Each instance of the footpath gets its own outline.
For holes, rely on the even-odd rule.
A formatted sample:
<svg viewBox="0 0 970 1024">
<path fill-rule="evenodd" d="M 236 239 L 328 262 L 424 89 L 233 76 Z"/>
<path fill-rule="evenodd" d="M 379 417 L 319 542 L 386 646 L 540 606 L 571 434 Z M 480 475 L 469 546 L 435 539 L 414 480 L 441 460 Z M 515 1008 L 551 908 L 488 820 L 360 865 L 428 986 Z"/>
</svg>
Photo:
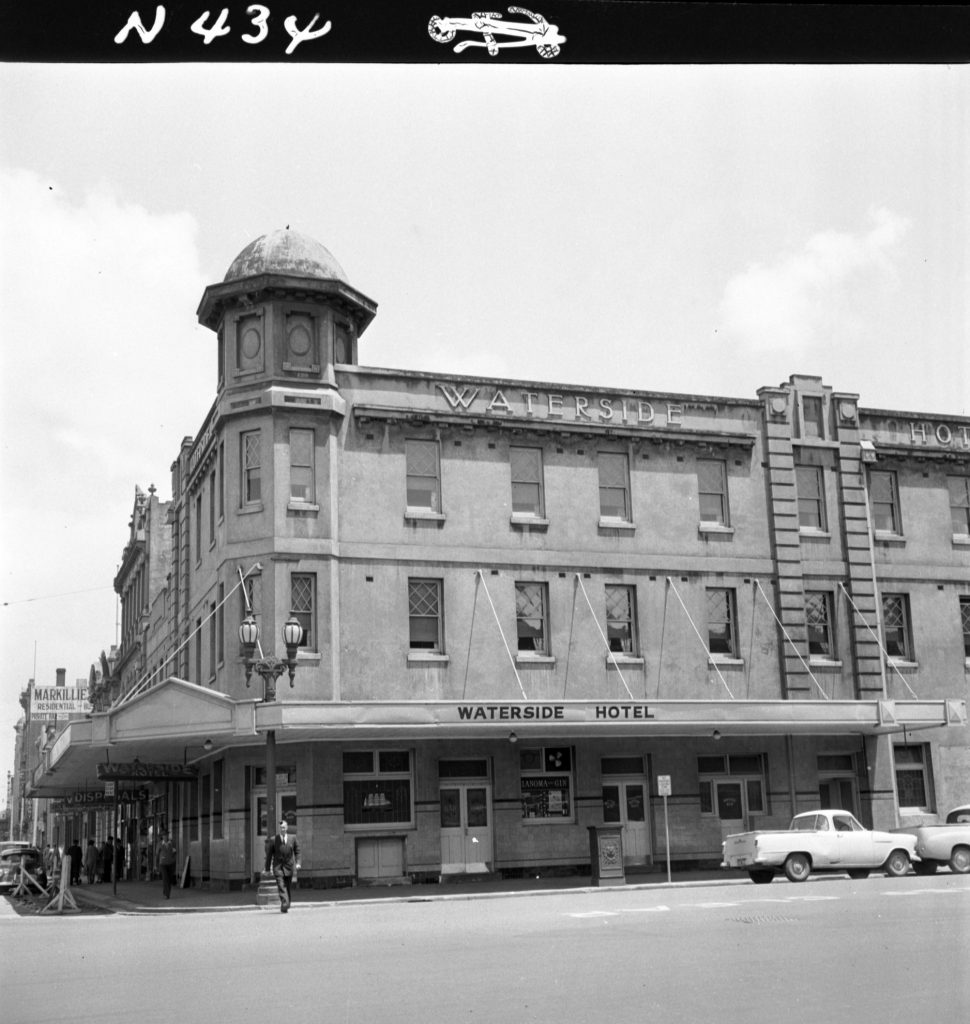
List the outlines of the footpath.
<svg viewBox="0 0 970 1024">
<path fill-rule="evenodd" d="M 512 897 L 566 892 L 593 892 L 621 888 L 632 890 L 692 886 L 713 886 L 748 882 L 747 874 L 740 872 L 717 869 L 675 872 L 668 883 L 666 871 L 629 875 L 624 883 L 608 886 L 593 886 L 589 876 L 466 879 L 430 884 L 363 886 L 324 889 L 296 888 L 292 895 L 293 911 L 351 903 L 396 902 L 420 902 Z M 265 911 L 257 905 L 257 890 L 255 886 L 233 891 L 212 890 L 201 887 L 173 888 L 170 899 L 163 898 L 161 880 L 84 884 L 70 889 L 81 912 L 135 915 L 149 915 L 233 911 Z M 9 897 L 1 902 L 18 914 L 35 916 L 48 899 L 38 897 Z M 279 910 L 275 900 L 269 909 Z"/>
</svg>

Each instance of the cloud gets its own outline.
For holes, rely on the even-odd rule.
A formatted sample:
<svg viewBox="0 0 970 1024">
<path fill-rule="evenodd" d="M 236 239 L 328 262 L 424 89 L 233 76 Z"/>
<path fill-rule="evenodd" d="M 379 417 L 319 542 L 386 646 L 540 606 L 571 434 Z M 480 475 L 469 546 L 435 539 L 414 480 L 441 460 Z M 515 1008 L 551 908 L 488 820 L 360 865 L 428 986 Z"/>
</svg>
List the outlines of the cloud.
<svg viewBox="0 0 970 1024">
<path fill-rule="evenodd" d="M 755 263 L 726 284 L 719 312 L 722 333 L 750 353 L 782 351 L 788 356 L 802 353 L 821 342 L 829 343 L 837 321 L 840 334 L 853 327 L 853 310 L 844 304 L 848 288 L 893 279 L 895 272 L 894 258 L 911 222 L 883 207 L 869 211 L 870 229 L 855 235 L 830 229 L 811 236 L 799 251 L 779 255 L 770 263 Z"/>
</svg>

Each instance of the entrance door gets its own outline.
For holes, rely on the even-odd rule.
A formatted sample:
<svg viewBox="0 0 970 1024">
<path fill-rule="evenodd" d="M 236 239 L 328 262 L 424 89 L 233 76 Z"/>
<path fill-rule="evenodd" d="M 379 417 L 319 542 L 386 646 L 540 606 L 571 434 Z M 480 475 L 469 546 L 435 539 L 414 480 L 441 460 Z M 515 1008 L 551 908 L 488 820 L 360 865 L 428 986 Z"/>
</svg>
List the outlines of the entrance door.
<svg viewBox="0 0 970 1024">
<path fill-rule="evenodd" d="M 646 779 L 640 776 L 628 778 L 611 778 L 602 786 L 604 824 L 620 824 L 622 828 L 622 845 L 625 865 L 646 864 L 650 851 L 649 833 L 646 815 Z"/>
<path fill-rule="evenodd" d="M 856 815 L 858 811 L 855 795 L 855 780 L 850 777 L 845 778 L 838 778 L 820 779 L 819 788 L 821 809 L 844 810 Z"/>
<path fill-rule="evenodd" d="M 722 837 L 747 831 L 744 809 L 742 782 L 718 781 L 716 785 L 716 792 L 717 810 L 721 823 Z"/>
<path fill-rule="evenodd" d="M 490 871 L 493 857 L 490 817 L 491 786 L 487 782 L 449 782 L 440 786 L 440 821 L 442 874 L 463 874 L 484 873 Z"/>
<path fill-rule="evenodd" d="M 263 870 L 265 865 L 265 845 L 268 838 L 275 834 L 279 822 L 285 815 L 288 825 L 288 834 L 297 837 L 296 793 L 294 789 L 277 789 L 276 798 L 276 807 L 271 821 L 267 823 L 267 796 L 265 787 L 258 787 L 252 791 L 252 806 L 255 810 L 252 816 L 252 873 L 257 874 Z"/>
</svg>

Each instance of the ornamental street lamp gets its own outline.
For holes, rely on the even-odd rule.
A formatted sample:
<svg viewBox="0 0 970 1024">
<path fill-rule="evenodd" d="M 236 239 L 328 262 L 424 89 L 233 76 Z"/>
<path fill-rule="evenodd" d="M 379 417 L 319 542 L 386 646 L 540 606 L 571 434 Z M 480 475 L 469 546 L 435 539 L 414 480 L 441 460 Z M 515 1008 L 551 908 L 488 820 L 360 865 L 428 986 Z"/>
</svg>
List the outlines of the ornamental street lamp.
<svg viewBox="0 0 970 1024">
<path fill-rule="evenodd" d="M 286 652 L 285 661 L 272 655 L 264 656 L 259 648 L 259 659 L 254 657 L 259 644 L 259 628 L 252 614 L 248 614 L 239 627 L 239 635 L 246 672 L 246 684 L 249 688 L 253 671 L 263 680 L 263 703 L 272 703 L 276 701 L 276 683 L 284 671 L 288 672 L 291 687 L 293 687 L 299 646 L 303 638 L 303 628 L 292 612 L 281 630 Z M 272 814 L 275 824 L 276 804 L 276 771 L 275 730 L 268 728 L 266 738 L 266 829 L 265 838 L 268 842 Z M 261 870 L 257 904 L 269 906 L 276 894 L 275 885 L 272 874 Z"/>
</svg>

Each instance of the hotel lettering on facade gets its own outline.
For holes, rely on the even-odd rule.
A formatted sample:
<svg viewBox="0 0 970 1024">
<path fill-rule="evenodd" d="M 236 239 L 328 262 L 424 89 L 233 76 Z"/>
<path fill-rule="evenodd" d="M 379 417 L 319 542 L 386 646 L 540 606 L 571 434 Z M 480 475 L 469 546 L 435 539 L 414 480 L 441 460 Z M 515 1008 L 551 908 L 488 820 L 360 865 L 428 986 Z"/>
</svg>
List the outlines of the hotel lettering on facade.
<svg viewBox="0 0 970 1024">
<path fill-rule="evenodd" d="M 929 819 L 970 798 L 966 697 L 970 632 L 970 420 L 866 409 L 817 377 L 799 376 L 741 399 L 440 375 L 361 366 L 375 304 L 353 287 L 326 248 L 294 231 L 277 231 L 250 244 L 202 298 L 198 320 L 214 332 L 219 352 L 216 400 L 195 438 L 187 438 L 175 463 L 165 531 L 169 570 L 164 583 L 116 586 L 135 595 L 120 656 L 128 675 L 104 679 L 91 720 L 70 723 L 33 779 L 37 792 L 96 788 L 106 763 L 161 764 L 132 826 L 150 846 L 159 827 L 171 827 L 196 876 L 216 885 L 239 885 L 260 870 L 266 823 L 286 814 L 303 850 L 304 885 L 589 865 L 589 825 L 619 824 L 627 866 L 648 868 L 666 857 L 658 775 L 670 776 L 669 847 L 674 862 L 718 862 L 723 835 L 750 827 L 780 827 L 796 812 L 821 805 L 847 807 L 876 828 Z M 293 687 L 282 676 L 274 703 L 246 684 L 237 628 L 251 608 L 266 654 L 282 654 L 281 627 L 292 612 L 303 631 Z M 275 732 L 277 806 L 266 809 L 266 735 Z"/>
</svg>

